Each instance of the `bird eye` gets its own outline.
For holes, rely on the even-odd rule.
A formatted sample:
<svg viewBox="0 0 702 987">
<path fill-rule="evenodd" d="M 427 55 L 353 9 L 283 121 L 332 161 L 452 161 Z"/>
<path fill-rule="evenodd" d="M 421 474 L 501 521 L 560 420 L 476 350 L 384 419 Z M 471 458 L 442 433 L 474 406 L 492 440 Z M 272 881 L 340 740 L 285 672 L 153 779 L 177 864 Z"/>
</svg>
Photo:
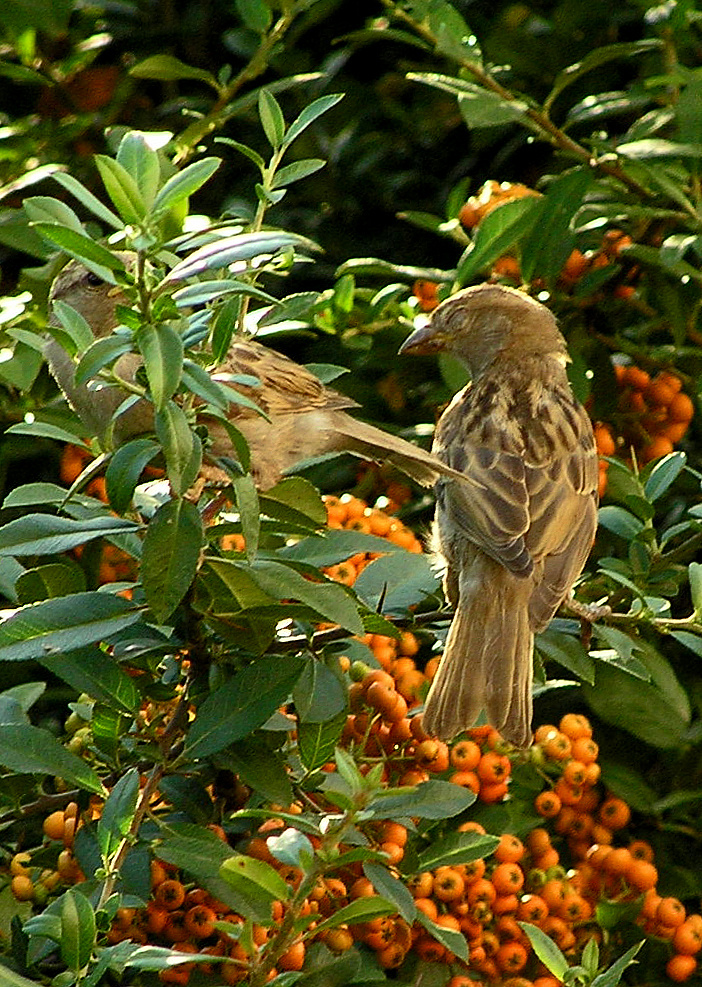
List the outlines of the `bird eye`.
<svg viewBox="0 0 702 987">
<path fill-rule="evenodd" d="M 85 279 L 85 283 L 93 287 L 101 286 L 104 282 L 103 279 L 93 272 L 89 271 L 86 274 Z"/>
</svg>

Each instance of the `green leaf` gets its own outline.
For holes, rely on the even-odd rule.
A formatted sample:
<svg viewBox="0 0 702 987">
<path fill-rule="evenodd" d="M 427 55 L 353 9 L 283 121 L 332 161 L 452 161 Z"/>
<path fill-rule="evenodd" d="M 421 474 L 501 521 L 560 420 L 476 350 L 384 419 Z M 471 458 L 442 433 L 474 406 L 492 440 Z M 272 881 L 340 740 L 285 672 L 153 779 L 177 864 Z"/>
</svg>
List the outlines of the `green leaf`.
<svg viewBox="0 0 702 987">
<path fill-rule="evenodd" d="M 61 934 L 60 947 L 61 957 L 70 970 L 77 974 L 88 964 L 95 946 L 97 928 L 94 910 L 87 897 L 76 889 L 68 889 L 60 899 Z"/>
<path fill-rule="evenodd" d="M 236 9 L 243 22 L 248 29 L 261 34 L 265 33 L 270 27 L 272 22 L 272 11 L 268 4 L 263 0 L 235 0 Z"/>
<path fill-rule="evenodd" d="M 131 351 L 131 341 L 127 339 L 125 335 L 118 333 L 95 340 L 88 348 L 82 356 L 76 368 L 75 375 L 75 385 L 81 385 L 97 375 L 102 368 L 120 356 Z"/>
<path fill-rule="evenodd" d="M 305 519 L 316 527 L 321 527 L 326 524 L 327 516 L 326 509 L 318 491 L 310 482 L 301 477 L 287 477 L 259 495 L 262 509 L 268 515 L 282 520 L 301 521 Z"/>
<path fill-rule="evenodd" d="M 123 222 L 94 195 L 73 176 L 65 172 L 56 172 L 52 177 L 64 188 L 69 192 L 99 219 L 116 229 L 122 229 Z"/>
<path fill-rule="evenodd" d="M 304 670 L 297 683 L 293 696 L 297 714 L 301 722 L 310 723 L 322 723 L 335 717 L 347 708 L 347 690 L 346 685 L 338 674 L 323 661 L 315 658 L 311 658 L 306 661 Z"/>
<path fill-rule="evenodd" d="M 552 939 L 541 929 L 529 923 L 519 922 L 520 926 L 526 934 L 538 958 L 558 980 L 563 980 L 569 966 L 568 961 Z"/>
<path fill-rule="evenodd" d="M 298 726 L 298 752 L 304 766 L 308 772 L 312 772 L 330 760 L 339 741 L 347 718 L 345 710 L 342 710 L 333 717 L 325 721 L 313 722 L 301 722 Z"/>
<path fill-rule="evenodd" d="M 175 81 L 181 79 L 194 79 L 207 83 L 217 91 L 219 87 L 216 78 L 208 71 L 188 65 L 172 55 L 159 54 L 143 59 L 129 70 L 129 74 L 136 78 L 152 79 L 164 81 Z"/>
<path fill-rule="evenodd" d="M 253 858 L 243 854 L 237 854 L 224 862 L 220 868 L 220 876 L 239 894 L 246 898 L 257 897 L 262 897 L 272 901 L 287 902 L 291 895 L 291 888 L 273 867 L 264 861 Z"/>
<path fill-rule="evenodd" d="M 456 931 L 439 925 L 426 916 L 422 911 L 417 910 L 417 920 L 430 934 L 435 939 L 443 945 L 460 959 L 467 963 L 468 959 L 468 944 L 465 937 L 462 933 Z"/>
<path fill-rule="evenodd" d="M 330 583 L 313 583 L 289 567 L 278 562 L 270 561 L 256 560 L 248 568 L 251 578 L 263 592 L 275 599 L 291 599 L 303 603 L 324 619 L 340 625 L 352 633 L 362 634 L 364 627 L 353 599 L 341 585 Z"/>
<path fill-rule="evenodd" d="M 306 246 L 309 250 L 315 246 L 310 241 L 298 235 L 281 231 L 262 231 L 251 233 L 243 233 L 223 238 L 198 249 L 174 267 L 165 278 L 163 284 L 173 281 L 184 280 L 201 274 L 208 270 L 222 268 L 234 263 L 251 260 L 265 254 L 273 254 L 279 250 L 297 246 Z"/>
<path fill-rule="evenodd" d="M 36 774 L 42 776 L 59 776 L 69 783 L 88 790 L 97 794 L 104 795 L 104 789 L 97 774 L 84 760 L 65 749 L 48 730 L 25 724 L 0 724 L 0 763 L 6 768 L 19 774 Z"/>
<path fill-rule="evenodd" d="M 487 856 L 491 855 L 499 844 L 499 837 L 469 832 L 465 833 L 452 833 L 438 840 L 420 854 L 417 861 L 417 871 L 432 870 L 440 866 L 453 866 L 468 863 Z"/>
<path fill-rule="evenodd" d="M 36 421 L 31 423 L 27 422 L 22 422 L 9 427 L 6 432 L 10 434 L 23 435 L 29 435 L 47 438 L 60 442 L 66 442 L 76 444 L 87 448 L 82 437 L 78 434 L 61 427 L 48 422 Z"/>
<path fill-rule="evenodd" d="M 156 435 L 162 447 L 166 461 L 168 479 L 175 496 L 180 497 L 191 487 L 198 475 L 202 460 L 202 446 L 199 438 L 191 429 L 185 414 L 180 407 L 170 400 L 164 405 L 163 409 L 155 413 L 154 420 Z"/>
<path fill-rule="evenodd" d="M 144 365 L 154 405 L 157 411 L 162 411 L 166 403 L 172 398 L 180 383 L 183 360 L 183 342 L 179 333 L 170 324 L 162 323 L 157 326 L 144 326 L 138 333 L 136 339 L 140 351 L 144 359 Z"/>
<path fill-rule="evenodd" d="M 103 810 L 97 824 L 97 837 L 103 859 L 106 863 L 128 834 L 133 820 L 139 793 L 139 771 L 135 768 L 131 768 L 115 783 L 104 805 Z"/>
<path fill-rule="evenodd" d="M 124 167 L 115 160 L 105 155 L 97 154 L 94 159 L 106 190 L 116 209 L 124 223 L 136 225 L 140 225 L 146 217 L 147 208 L 137 184 L 135 180 Z"/>
<path fill-rule="evenodd" d="M 252 560 L 258 551 L 261 515 L 258 495 L 253 478 L 249 472 L 243 475 L 235 477 L 232 483 L 241 522 L 245 545 L 247 559 Z"/>
<path fill-rule="evenodd" d="M 688 576 L 693 607 L 696 615 L 702 614 L 702 563 L 691 562 L 688 567 Z"/>
<path fill-rule="evenodd" d="M 221 158 L 207 157 L 189 165 L 168 179 L 157 195 L 153 205 L 154 214 L 162 213 L 172 208 L 179 203 L 187 199 L 204 185 L 220 166 Z"/>
<path fill-rule="evenodd" d="M 51 197 L 37 196 L 26 199 L 22 205 L 31 223 L 41 223 L 56 224 L 74 231 L 83 236 L 85 235 L 82 223 L 73 210 L 63 202 Z"/>
<path fill-rule="evenodd" d="M 600 508 L 598 514 L 599 523 L 604 527 L 623 538 L 628 542 L 634 539 L 644 529 L 644 524 L 630 512 L 617 505 L 607 505 Z"/>
<path fill-rule="evenodd" d="M 139 527 L 126 519 L 106 516 L 76 520 L 45 514 L 29 514 L 9 523 L 0 528 L 0 555 L 24 556 L 29 555 L 48 555 L 67 551 L 92 540 L 110 535 L 124 534 L 137 531 Z"/>
<path fill-rule="evenodd" d="M 651 503 L 655 502 L 662 494 L 666 492 L 685 467 L 687 456 L 682 452 L 673 452 L 656 461 L 644 484 L 644 491 L 647 498 Z"/>
<path fill-rule="evenodd" d="M 475 794 L 449 782 L 434 779 L 418 784 L 410 793 L 393 794 L 391 790 L 375 797 L 366 809 L 376 818 L 382 819 L 403 816 L 437 819 L 451 818 L 468 808 L 475 800 Z"/>
<path fill-rule="evenodd" d="M 623 156 L 635 159 L 653 160 L 669 158 L 702 158 L 702 146 L 695 144 L 685 144 L 658 138 L 649 138 L 623 143 L 617 146 L 617 153 Z"/>
<path fill-rule="evenodd" d="M 285 134 L 285 123 L 281 108 L 274 96 L 269 90 L 263 88 L 259 91 L 258 102 L 258 110 L 264 132 L 273 149 L 277 150 L 281 147 Z"/>
<path fill-rule="evenodd" d="M 8 967 L 0 959 L 0 981 L 7 987 L 36 987 L 36 980 L 29 980 Z M 57 929 L 58 939 L 55 941 L 60 941 L 60 921 L 57 916 L 46 916 L 51 919 L 56 918 L 58 924 Z M 36 916 L 42 918 L 45 916 Z"/>
<path fill-rule="evenodd" d="M 112 284 L 116 283 L 112 270 L 123 270 L 124 265 L 116 256 L 86 235 L 65 227 L 45 222 L 32 223 L 32 227 L 46 239 L 77 259 L 104 281 Z"/>
<path fill-rule="evenodd" d="M 401 552 L 404 560 L 407 553 L 401 548 L 385 539 L 372 535 L 345 529 L 329 529 L 322 534 L 310 536 L 281 549 L 278 554 L 287 559 L 303 561 L 321 568 L 337 564 L 360 552 L 387 554 Z"/>
<path fill-rule="evenodd" d="M 172 297 L 178 308 L 204 304 L 227 295 L 245 295 L 273 305 L 277 304 L 277 300 L 266 292 L 251 284 L 233 279 L 209 279 L 209 280 L 188 285 L 173 292 Z"/>
<path fill-rule="evenodd" d="M 160 167 L 158 153 L 150 147 L 142 133 L 135 131 L 128 131 L 121 140 L 116 157 L 117 162 L 130 174 L 135 181 L 140 194 L 147 208 L 151 210 L 158 190 L 160 179 Z"/>
<path fill-rule="evenodd" d="M 33 603 L 74 593 L 86 591 L 86 581 L 85 574 L 81 568 L 67 559 L 64 563 L 52 563 L 38 566 L 26 570 L 18 577 L 15 586 L 18 601 L 22 604 Z"/>
<path fill-rule="evenodd" d="M 587 73 L 612 61 L 644 54 L 661 48 L 663 43 L 660 38 L 644 39 L 639 41 L 619 43 L 601 46 L 589 51 L 581 60 L 568 66 L 559 73 L 554 81 L 552 88 L 544 104 L 544 108 L 548 110 L 557 98 L 565 89 Z"/>
<path fill-rule="evenodd" d="M 576 236 L 573 226 L 573 218 L 582 205 L 588 190 L 593 184 L 594 178 L 591 168 L 583 167 L 565 173 L 551 182 L 546 195 L 540 201 L 540 207 L 536 214 L 536 221 L 521 243 L 521 271 L 526 282 L 541 276 L 550 286 L 558 278 L 566 261 L 576 244 Z"/>
<path fill-rule="evenodd" d="M 298 161 L 279 169 L 275 174 L 273 179 L 272 188 L 276 189 L 285 187 L 297 181 L 301 180 L 318 171 L 325 166 L 326 162 L 324 159 L 311 158 Z"/>
<path fill-rule="evenodd" d="M 392 902 L 378 895 L 370 895 L 355 900 L 337 910 L 329 917 L 318 923 L 317 929 L 333 928 L 343 924 L 354 924 L 371 921 L 376 918 L 391 914 L 397 911 L 397 906 Z"/>
<path fill-rule="evenodd" d="M 175 610 L 195 578 L 204 536 L 202 520 L 196 506 L 188 500 L 174 499 L 161 505 L 149 523 L 144 541 L 141 574 L 147 603 L 159 622 L 163 623 Z"/>
<path fill-rule="evenodd" d="M 496 207 L 482 220 L 478 227 L 473 242 L 467 249 L 459 262 L 456 278 L 459 284 L 464 285 L 469 283 L 495 261 L 499 257 L 512 247 L 531 229 L 537 218 L 541 208 L 540 199 L 534 196 L 524 196 Z"/>
<path fill-rule="evenodd" d="M 331 94 L 320 97 L 303 109 L 297 118 L 292 122 L 285 135 L 283 147 L 287 147 L 306 129 L 316 120 L 343 99 L 343 94 Z"/>
<path fill-rule="evenodd" d="M 192 760 L 204 758 L 245 737 L 260 727 L 289 695 L 303 668 L 303 662 L 298 656 L 289 655 L 284 657 L 276 656 L 266 656 L 258 659 L 238 673 L 205 700 L 187 736 L 184 755 Z"/>
<path fill-rule="evenodd" d="M 93 343 L 95 338 L 90 326 L 84 317 L 75 309 L 60 300 L 55 300 L 53 304 L 53 311 L 59 320 L 62 327 L 70 337 L 74 347 L 74 352 L 82 353 Z"/>
<path fill-rule="evenodd" d="M 582 686 L 583 696 L 598 716 L 607 722 L 626 730 L 647 743 L 664 750 L 674 748 L 682 743 L 688 729 L 689 721 L 672 702 L 667 699 L 656 685 L 633 677 L 611 665 L 600 662 L 597 669 L 596 685 L 592 687 L 586 684 Z"/>
<path fill-rule="evenodd" d="M 611 965 L 609 969 L 598 975 L 592 982 L 592 987 L 617 987 L 625 970 L 633 963 L 636 956 L 646 940 L 642 940 L 633 946 L 624 954 Z"/>
<path fill-rule="evenodd" d="M 266 842 L 271 853 L 279 862 L 304 869 L 308 868 L 314 857 L 314 848 L 308 837 L 293 827 L 288 827 L 281 834 L 267 838 Z"/>
<path fill-rule="evenodd" d="M 436 73 L 423 73 L 409 72 L 407 78 L 450 93 L 458 98 L 460 111 L 469 128 L 488 128 L 524 121 L 528 103 L 519 99 L 508 100 L 472 82 Z"/>
<path fill-rule="evenodd" d="M 22 607 L 0 625 L 0 661 L 38 659 L 107 639 L 140 619 L 140 614 L 129 601 L 101 592 L 85 592 Z"/>
<path fill-rule="evenodd" d="M 63 651 L 49 656 L 40 655 L 37 659 L 43 666 L 68 684 L 79 693 L 84 693 L 99 701 L 125 713 L 132 713 L 140 706 L 141 696 L 134 679 L 113 660 L 109 658 L 101 648 L 93 646 Z"/>
<path fill-rule="evenodd" d="M 581 680 L 593 685 L 595 681 L 595 666 L 593 660 L 588 654 L 578 637 L 558 631 L 551 627 L 537 635 L 536 644 L 538 649 L 543 655 L 559 664 L 574 674 Z"/>
<path fill-rule="evenodd" d="M 364 875 L 371 883 L 379 895 L 395 905 L 400 915 L 411 925 L 416 918 L 417 910 L 414 903 L 414 899 L 405 884 L 389 872 L 385 866 L 372 862 L 366 862 L 363 866 Z"/>
<path fill-rule="evenodd" d="M 411 608 L 436 592 L 440 586 L 437 572 L 433 568 L 428 555 L 403 551 L 387 555 L 375 560 L 365 567 L 354 583 L 354 590 L 360 599 L 372 610 L 376 610 L 382 606 L 382 613 L 389 615 L 406 615 Z"/>
<path fill-rule="evenodd" d="M 124 444 L 112 455 L 105 474 L 107 495 L 111 506 L 116 513 L 121 514 L 126 512 L 130 507 L 135 489 L 145 467 L 159 453 L 159 446 L 150 438 L 137 438 Z"/>
</svg>

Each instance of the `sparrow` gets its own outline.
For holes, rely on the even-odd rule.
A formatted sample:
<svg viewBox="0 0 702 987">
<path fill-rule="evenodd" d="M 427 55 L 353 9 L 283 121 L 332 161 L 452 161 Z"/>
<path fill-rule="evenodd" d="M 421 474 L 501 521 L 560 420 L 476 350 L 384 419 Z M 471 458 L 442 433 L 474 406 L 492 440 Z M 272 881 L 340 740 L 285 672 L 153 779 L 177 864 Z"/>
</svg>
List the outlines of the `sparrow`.
<svg viewBox="0 0 702 987">
<path fill-rule="evenodd" d="M 246 438 L 251 454 L 251 470 L 256 484 L 262 491 L 276 484 L 283 474 L 302 460 L 336 452 L 348 452 L 362 458 L 391 463 L 423 486 L 432 486 L 441 475 L 453 477 L 459 484 L 466 482 L 462 476 L 432 454 L 400 438 L 352 417 L 346 410 L 359 407 L 354 400 L 326 386 L 306 368 L 249 337 L 234 337 L 223 364 L 213 369 L 212 376 L 247 397 L 264 412 L 233 402 L 228 406 L 227 417 Z M 75 376 L 76 360 L 53 338 L 45 346 L 46 361 L 65 396 L 92 435 L 105 439 L 109 431 L 113 448 L 138 435 L 153 431 L 152 403 L 142 399 L 119 411 L 127 395 L 120 387 L 98 381 L 76 384 Z M 119 323 L 115 306 L 128 303 L 120 288 L 107 283 L 76 261 L 70 261 L 55 279 L 50 294 L 50 309 L 58 300 L 71 306 L 85 318 L 96 339 L 110 335 Z M 217 419 L 202 412 L 198 419 L 208 427 L 212 455 L 236 458 L 228 432 Z M 115 376 L 133 383 L 142 361 L 137 353 L 125 353 L 114 363 Z M 258 381 L 257 387 L 232 381 L 231 376 L 249 375 Z M 130 255 L 123 253 L 121 257 L 129 268 Z"/>
<path fill-rule="evenodd" d="M 455 610 L 440 663 L 426 700 L 422 723 L 427 732 L 446 740 L 471 727 L 484 709 L 488 722 L 516 747 L 528 747 L 531 741 L 533 658 L 534 634 L 546 628 L 586 563 L 596 531 L 598 463 L 592 424 L 572 392 L 566 373 L 567 347 L 550 309 L 520 291 L 492 283 L 461 290 L 436 307 L 428 324 L 414 331 L 401 346 L 401 354 L 451 353 L 467 366 L 472 381 L 456 395 L 438 421 L 431 450 L 441 461 L 477 482 L 469 487 L 442 476 L 437 480 L 434 535 L 444 567 L 444 594 Z"/>
</svg>

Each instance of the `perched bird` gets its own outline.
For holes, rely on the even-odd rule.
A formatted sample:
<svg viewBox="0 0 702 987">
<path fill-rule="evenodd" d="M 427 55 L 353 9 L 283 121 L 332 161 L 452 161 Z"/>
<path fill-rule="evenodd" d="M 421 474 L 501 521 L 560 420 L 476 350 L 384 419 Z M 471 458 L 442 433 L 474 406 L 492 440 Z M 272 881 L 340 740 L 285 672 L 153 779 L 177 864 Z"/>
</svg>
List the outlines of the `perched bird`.
<svg viewBox="0 0 702 987">
<path fill-rule="evenodd" d="M 391 463 L 421 484 L 429 487 L 441 476 L 452 476 L 460 485 L 468 481 L 434 455 L 402 439 L 351 417 L 345 409 L 359 407 L 355 401 L 323 385 L 315 375 L 295 362 L 249 338 L 235 337 L 223 365 L 215 369 L 213 376 L 253 400 L 268 416 L 233 402 L 226 415 L 245 437 L 251 450 L 252 473 L 257 484 L 262 490 L 273 486 L 285 472 L 301 460 L 342 450 L 364 458 Z M 99 383 L 75 384 L 75 362 L 56 340 L 50 340 L 45 350 L 49 366 L 70 404 L 93 436 L 104 437 L 110 429 L 113 447 L 153 429 L 152 404 L 141 399 L 113 417 L 128 395 L 119 387 Z M 116 305 L 127 302 L 120 289 L 106 283 L 76 261 L 69 262 L 52 285 L 50 305 L 60 300 L 78 310 L 91 327 L 96 338 L 110 335 L 117 325 Z M 208 427 L 213 455 L 233 456 L 229 434 L 216 418 L 199 417 Z M 133 382 L 142 360 L 138 354 L 126 353 L 115 362 L 114 372 L 123 381 Z M 227 376 L 244 374 L 257 378 L 261 386 L 247 386 L 229 381 Z"/>
<path fill-rule="evenodd" d="M 444 590 L 455 611 L 440 664 L 427 699 L 423 720 L 425 730 L 445 740 L 472 726 L 483 708 L 490 723 L 515 745 L 523 748 L 531 743 L 533 634 L 545 628 L 584 567 L 596 530 L 598 465 L 592 425 L 583 407 L 574 398 L 566 375 L 567 349 L 552 313 L 543 305 L 517 290 L 486 283 L 457 292 L 436 308 L 429 323 L 411 334 L 399 352 L 417 354 L 450 353 L 467 364 L 472 382 L 456 395 L 438 422 L 432 450 L 443 462 L 478 482 L 470 488 L 441 477 L 436 486 L 435 538 L 445 565 Z"/>
</svg>

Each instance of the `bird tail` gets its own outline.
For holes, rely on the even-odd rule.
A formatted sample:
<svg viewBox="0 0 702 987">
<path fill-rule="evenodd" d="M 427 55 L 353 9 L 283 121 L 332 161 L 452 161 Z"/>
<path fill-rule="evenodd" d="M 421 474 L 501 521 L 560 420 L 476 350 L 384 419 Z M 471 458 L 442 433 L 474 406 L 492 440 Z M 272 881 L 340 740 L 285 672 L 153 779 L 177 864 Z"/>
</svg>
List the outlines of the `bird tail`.
<svg viewBox="0 0 702 987">
<path fill-rule="evenodd" d="M 335 444 L 338 448 L 364 458 L 390 463 L 423 486 L 433 486 L 442 475 L 464 483 L 472 483 L 469 479 L 459 472 L 446 465 L 433 454 L 397 436 L 393 435 L 341 412 L 334 418 Z"/>
<path fill-rule="evenodd" d="M 533 636 L 528 619 L 528 600 L 533 588 L 530 579 L 517 577 L 492 560 L 481 554 L 461 575 L 459 583 L 459 600 L 438 671 L 431 685 L 423 716 L 423 726 L 427 732 L 447 740 L 472 726 L 483 709 L 489 722 L 507 739 L 517 747 L 527 747 L 531 740 L 533 658 Z"/>
</svg>

